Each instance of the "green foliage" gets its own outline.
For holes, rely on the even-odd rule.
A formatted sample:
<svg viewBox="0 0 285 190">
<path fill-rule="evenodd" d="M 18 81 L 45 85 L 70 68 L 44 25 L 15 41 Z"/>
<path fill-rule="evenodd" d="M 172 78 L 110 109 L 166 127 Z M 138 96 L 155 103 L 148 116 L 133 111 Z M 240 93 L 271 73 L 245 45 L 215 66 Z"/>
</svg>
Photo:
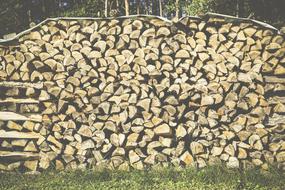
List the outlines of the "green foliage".
<svg viewBox="0 0 285 190">
<path fill-rule="evenodd" d="M 70 8 L 63 11 L 59 11 L 55 14 L 62 16 L 71 17 L 98 17 L 102 16 L 103 18 L 104 6 L 104 1 L 102 0 L 85 0 L 84 3 L 81 3 L 75 4 Z"/>
<path fill-rule="evenodd" d="M 241 171 L 237 169 L 228 169 L 222 166 L 217 166 L 213 167 L 209 167 L 199 170 L 188 168 L 183 169 L 170 167 L 171 168 L 163 168 L 140 171 L 136 170 L 126 171 L 113 171 L 106 169 L 96 169 L 94 170 L 61 172 L 51 171 L 45 172 L 39 175 L 27 175 L 11 173 L 4 173 L 0 174 L 0 189 L 9 189 L 13 190 L 22 189 L 194 189 L 217 189 L 232 190 L 236 189 L 269 190 L 281 190 L 284 188 L 285 184 L 284 180 L 285 174 L 277 169 L 272 169 L 268 172 L 265 173 L 258 169 L 254 169 L 246 171 Z"/>
<path fill-rule="evenodd" d="M 240 2 L 239 7 L 240 17 L 249 17 L 263 21 L 267 22 L 278 27 L 285 26 L 285 13 L 284 9 L 285 5 L 285 1 L 283 0 L 238 0 Z M 191 2 L 183 6 L 185 12 L 189 15 L 199 15 L 204 14 L 208 12 L 212 12 L 236 16 L 238 11 L 237 8 L 237 0 L 192 0 Z"/>
<path fill-rule="evenodd" d="M 192 0 L 191 4 L 185 7 L 185 9 L 188 15 L 199 15 L 204 14 L 208 12 L 214 12 L 231 15 L 235 15 L 236 13 L 236 1 L 230 0 Z"/>
<path fill-rule="evenodd" d="M 15 28 L 16 27 L 20 30 L 24 29 L 23 24 L 27 24 L 28 23 L 24 20 L 20 20 L 23 15 L 23 8 L 24 6 L 21 0 L 10 0 L 8 1 L 4 0 L 0 0 L 1 5 L 0 8 L 0 21 L 1 25 L 0 32 L 0 36 L 4 34 L 14 32 L 16 31 Z M 12 27 L 12 31 L 11 29 Z"/>
<path fill-rule="evenodd" d="M 171 1 L 167 1 L 165 4 L 165 9 L 167 12 L 171 12 L 175 11 L 175 1 L 173 0 L 169 0 Z"/>
<path fill-rule="evenodd" d="M 204 14 L 208 12 L 212 12 L 213 7 L 212 7 L 214 0 L 192 0 L 192 3 L 185 7 L 185 9 L 188 15 L 199 15 Z"/>
<path fill-rule="evenodd" d="M 284 12 L 285 5 L 285 1 L 283 0 L 247 0 L 247 5 L 250 13 L 252 13 L 256 19 L 270 23 L 278 27 L 285 26 L 285 10 Z"/>
</svg>

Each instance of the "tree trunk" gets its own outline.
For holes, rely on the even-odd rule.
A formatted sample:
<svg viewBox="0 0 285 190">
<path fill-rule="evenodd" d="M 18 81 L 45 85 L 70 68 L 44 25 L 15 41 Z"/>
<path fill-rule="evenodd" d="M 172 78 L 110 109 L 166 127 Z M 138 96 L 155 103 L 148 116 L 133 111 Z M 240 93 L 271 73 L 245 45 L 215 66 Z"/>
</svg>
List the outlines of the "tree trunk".
<svg viewBox="0 0 285 190">
<path fill-rule="evenodd" d="M 240 6 L 239 13 L 240 17 L 244 17 L 244 0 L 239 0 L 240 2 Z"/>
<path fill-rule="evenodd" d="M 239 17 L 239 0 L 236 0 L 236 17 Z"/>
<path fill-rule="evenodd" d="M 128 0 L 125 0 L 125 15 L 128 16 L 129 16 L 129 4 Z"/>
<path fill-rule="evenodd" d="M 31 24 L 32 20 L 31 11 L 32 10 L 28 9 L 27 14 L 28 19 L 28 23 Z"/>
<path fill-rule="evenodd" d="M 160 2 L 156 0 L 152 0 L 152 14 L 155 15 L 159 15 L 160 14 L 159 10 L 160 12 L 160 6 L 159 8 L 160 5 L 159 4 Z"/>
<path fill-rule="evenodd" d="M 44 19 L 46 16 L 46 7 L 45 0 L 42 0 L 41 2 L 42 16 Z"/>
<path fill-rule="evenodd" d="M 108 0 L 105 0 L 105 17 L 108 17 Z"/>
<path fill-rule="evenodd" d="M 243 17 L 244 15 L 244 0 L 236 0 L 236 16 L 239 17 Z"/>
<path fill-rule="evenodd" d="M 149 14 L 149 0 L 144 1 L 146 2 L 146 7 L 145 5 L 146 10 L 145 13 L 148 14 Z"/>
<path fill-rule="evenodd" d="M 163 16 L 162 2 L 162 0 L 159 0 L 159 15 L 162 16 Z"/>
<path fill-rule="evenodd" d="M 151 7 L 152 15 L 156 15 L 156 5 L 155 0 L 152 0 L 151 3 Z"/>
<path fill-rule="evenodd" d="M 118 17 L 120 14 L 120 10 L 121 10 L 119 6 L 119 0 L 116 0 L 116 9 Z"/>
<path fill-rule="evenodd" d="M 179 19 L 179 0 L 176 0 L 175 3 L 176 12 L 175 15 L 176 18 Z"/>
<path fill-rule="evenodd" d="M 137 10 L 137 14 L 140 14 L 140 5 L 141 1 L 139 0 L 137 0 L 136 6 Z"/>
</svg>

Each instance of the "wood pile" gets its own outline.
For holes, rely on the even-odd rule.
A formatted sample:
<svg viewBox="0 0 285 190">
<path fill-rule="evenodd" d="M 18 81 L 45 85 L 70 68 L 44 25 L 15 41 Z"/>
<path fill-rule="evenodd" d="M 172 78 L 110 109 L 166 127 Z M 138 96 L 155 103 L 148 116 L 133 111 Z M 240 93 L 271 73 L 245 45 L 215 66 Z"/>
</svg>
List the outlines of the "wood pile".
<svg viewBox="0 0 285 190">
<path fill-rule="evenodd" d="M 111 168 L 124 169 L 131 167 L 142 169 L 149 167 L 174 165 L 203 167 L 207 165 L 224 163 L 229 167 L 250 167 L 255 166 L 267 169 L 270 164 L 276 164 L 285 169 L 285 44 L 284 37 L 278 31 L 257 22 L 245 19 L 241 20 L 218 16 L 210 15 L 201 18 L 185 17 L 176 23 L 150 16 L 127 17 L 107 19 L 49 19 L 38 26 L 19 36 L 16 40 L 0 43 L 0 170 L 39 171 L 53 167 L 59 170 L 91 167 L 102 164 Z"/>
</svg>

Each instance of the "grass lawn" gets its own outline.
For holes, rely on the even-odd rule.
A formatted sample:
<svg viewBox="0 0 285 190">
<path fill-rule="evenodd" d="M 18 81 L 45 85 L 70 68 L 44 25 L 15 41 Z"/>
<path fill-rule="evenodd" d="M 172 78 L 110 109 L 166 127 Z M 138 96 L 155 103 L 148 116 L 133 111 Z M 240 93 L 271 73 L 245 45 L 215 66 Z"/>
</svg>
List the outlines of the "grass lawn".
<svg viewBox="0 0 285 190">
<path fill-rule="evenodd" d="M 245 172 L 241 172 L 238 170 L 231 170 L 220 166 L 218 167 L 206 167 L 205 169 L 197 170 L 190 168 L 181 169 L 175 168 L 154 169 L 146 171 L 140 171 L 136 170 L 128 171 L 113 171 L 104 169 L 79 171 L 60 172 L 54 171 L 48 171 L 38 175 L 33 175 L 13 173 L 0 173 L 0 189 L 9 189 L 13 190 L 20 189 L 25 189 L 29 190 L 36 189 L 77 189 L 81 190 L 92 189 L 165 189 L 191 189 L 195 190 L 202 189 L 214 189 L 219 190 L 223 189 L 228 190 L 248 189 L 273 190 L 285 190 L 285 174 L 276 169 L 271 169 L 269 172 L 265 173 L 259 170 L 249 170 Z"/>
</svg>

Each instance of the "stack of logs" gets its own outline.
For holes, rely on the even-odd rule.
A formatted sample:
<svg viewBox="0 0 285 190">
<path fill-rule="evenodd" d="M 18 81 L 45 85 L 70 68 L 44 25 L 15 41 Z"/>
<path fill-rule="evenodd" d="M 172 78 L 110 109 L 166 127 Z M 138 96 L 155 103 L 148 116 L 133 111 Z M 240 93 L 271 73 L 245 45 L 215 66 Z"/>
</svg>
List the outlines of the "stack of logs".
<svg viewBox="0 0 285 190">
<path fill-rule="evenodd" d="M 208 15 L 202 18 L 186 17 L 175 23 L 156 17 L 146 16 L 105 19 L 49 19 L 11 41 L 1 42 L 0 50 L 0 170 L 15 170 L 28 171 L 42 170 L 52 167 L 60 170 L 91 167 L 102 164 L 111 168 L 126 169 L 133 167 L 139 169 L 155 166 L 190 166 L 203 167 L 207 165 L 224 163 L 229 167 L 250 167 L 255 166 L 267 169 L 270 164 L 277 164 L 285 169 L 285 99 L 284 95 L 285 85 L 285 38 L 279 31 L 255 21 L 234 19 L 216 15 Z"/>
</svg>

